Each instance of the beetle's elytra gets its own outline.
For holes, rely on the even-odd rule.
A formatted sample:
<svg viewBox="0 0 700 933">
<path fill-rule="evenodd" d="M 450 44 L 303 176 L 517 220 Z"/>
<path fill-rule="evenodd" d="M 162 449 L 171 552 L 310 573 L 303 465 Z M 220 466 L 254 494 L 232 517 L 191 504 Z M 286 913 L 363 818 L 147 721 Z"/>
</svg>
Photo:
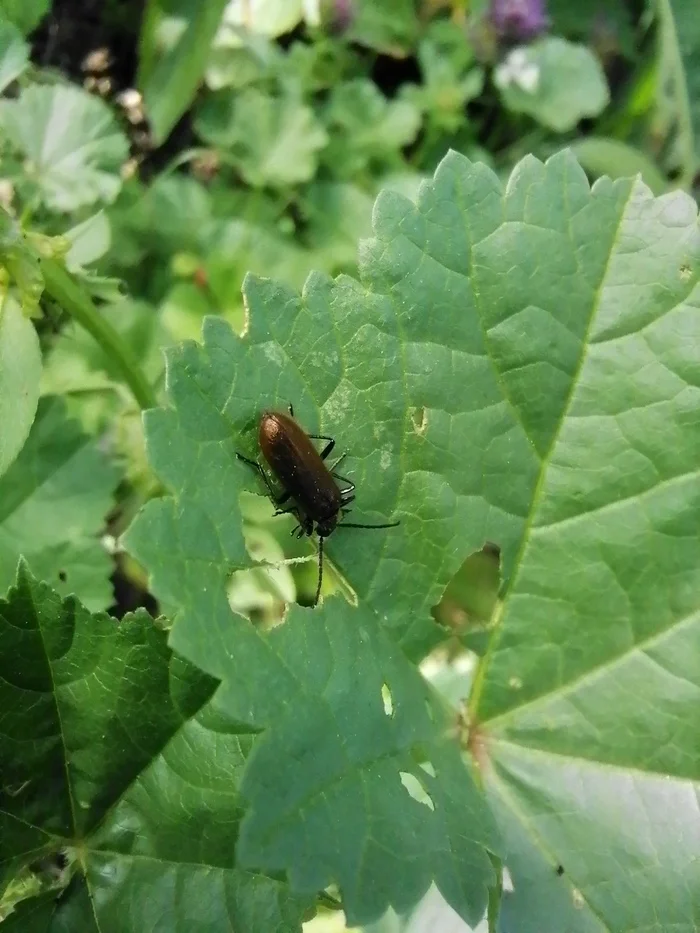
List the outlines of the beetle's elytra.
<svg viewBox="0 0 700 933">
<path fill-rule="evenodd" d="M 318 603 L 323 579 L 323 541 L 338 528 L 380 528 L 397 527 L 398 521 L 373 525 L 341 522 L 339 519 L 350 511 L 347 507 L 354 499 L 355 485 L 335 471 L 345 454 L 330 467 L 324 462 L 335 446 L 335 440 L 329 436 L 307 434 L 294 418 L 291 404 L 290 415 L 272 411 L 265 411 L 260 420 L 258 439 L 261 451 L 271 471 L 282 487 L 281 495 L 276 493 L 261 465 L 239 453 L 238 457 L 256 470 L 262 478 L 272 499 L 278 507 L 276 514 L 294 514 L 299 524 L 291 532 L 299 537 L 316 533 L 319 540 L 319 569 L 317 589 L 313 605 Z M 320 454 L 312 443 L 313 439 L 327 442 Z M 344 483 L 346 487 L 341 489 L 337 481 Z M 279 508 L 291 501 L 287 508 Z"/>
</svg>

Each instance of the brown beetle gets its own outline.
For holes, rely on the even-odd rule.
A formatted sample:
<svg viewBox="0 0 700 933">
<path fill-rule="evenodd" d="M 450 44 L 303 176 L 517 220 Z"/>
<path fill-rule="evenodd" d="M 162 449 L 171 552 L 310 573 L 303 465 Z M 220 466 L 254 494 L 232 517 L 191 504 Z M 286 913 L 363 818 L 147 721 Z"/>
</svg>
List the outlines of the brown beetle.
<svg viewBox="0 0 700 933">
<path fill-rule="evenodd" d="M 259 442 L 261 450 L 272 472 L 283 487 L 281 495 L 276 494 L 261 464 L 238 453 L 237 457 L 255 469 L 263 479 L 273 501 L 278 507 L 276 515 L 293 513 L 299 522 L 292 532 L 299 537 L 317 534 L 319 541 L 319 571 L 317 588 L 313 606 L 317 604 L 320 596 L 323 574 L 323 541 L 338 528 L 382 528 L 397 527 L 398 521 L 374 525 L 340 522 L 338 518 L 350 511 L 347 507 L 354 499 L 355 484 L 336 472 L 336 468 L 344 458 L 345 453 L 329 468 L 324 461 L 335 447 L 335 440 L 327 435 L 308 435 L 294 418 L 291 404 L 290 415 L 268 410 L 262 415 L 259 428 Z M 319 454 L 311 439 L 324 440 L 328 443 Z M 348 484 L 341 490 L 336 480 Z M 286 508 L 278 508 L 291 500 L 293 504 Z"/>
</svg>

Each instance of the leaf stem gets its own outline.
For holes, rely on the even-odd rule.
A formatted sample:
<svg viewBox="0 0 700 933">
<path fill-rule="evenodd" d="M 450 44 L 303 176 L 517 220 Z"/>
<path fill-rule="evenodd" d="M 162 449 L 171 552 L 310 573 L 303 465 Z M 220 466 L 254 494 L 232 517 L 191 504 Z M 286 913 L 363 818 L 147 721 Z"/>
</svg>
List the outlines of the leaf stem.
<svg viewBox="0 0 700 933">
<path fill-rule="evenodd" d="M 134 354 L 122 337 L 99 312 L 86 290 L 75 279 L 58 261 L 51 259 L 42 259 L 41 265 L 46 291 L 61 307 L 85 328 L 121 370 L 124 379 L 141 409 L 156 407 L 157 401 L 154 390 L 145 377 Z"/>
</svg>

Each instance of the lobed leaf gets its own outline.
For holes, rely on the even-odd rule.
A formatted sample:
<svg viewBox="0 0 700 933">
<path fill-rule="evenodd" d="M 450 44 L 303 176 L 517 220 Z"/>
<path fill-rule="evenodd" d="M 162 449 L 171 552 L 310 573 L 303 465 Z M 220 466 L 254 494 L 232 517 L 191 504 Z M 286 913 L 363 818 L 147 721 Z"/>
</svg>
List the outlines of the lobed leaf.
<svg viewBox="0 0 700 933">
<path fill-rule="evenodd" d="M 105 103 L 76 87 L 59 85 L 51 86 L 33 85 L 23 90 L 17 99 L 0 101 L 0 117 L 4 132 L 12 145 L 25 156 L 25 171 L 35 182 L 47 207 L 55 211 L 70 211 L 100 201 L 109 203 L 116 198 L 122 183 L 119 171 L 128 154 L 128 142 Z M 63 132 L 68 125 L 71 133 Z"/>
<path fill-rule="evenodd" d="M 600 180 L 592 189 L 574 159 L 564 152 L 543 164 L 527 157 L 503 189 L 491 171 L 451 153 L 412 203 L 394 192 L 383 192 L 374 209 L 375 238 L 361 247 L 362 282 L 311 276 L 302 296 L 267 281 L 247 279 L 248 332 L 241 340 L 219 321 L 206 321 L 202 345 L 186 344 L 168 356 L 168 387 L 173 409 L 148 413 L 149 457 L 173 496 L 148 505 L 129 533 L 127 543 L 150 571 L 156 594 L 181 609 L 171 644 L 223 683 L 216 702 L 251 728 L 263 728 L 245 783 L 251 803 L 243 828 L 241 856 L 286 871 L 299 889 L 339 879 L 350 915 L 365 918 L 387 903 L 404 903 L 403 871 L 389 856 L 358 891 L 352 860 L 382 807 L 382 786 L 396 780 L 401 735 L 391 734 L 392 767 L 358 812 L 352 783 L 370 780 L 383 757 L 372 757 L 381 720 L 372 657 L 401 666 L 392 641 L 417 658 L 439 637 L 429 612 L 466 556 L 491 540 L 501 548 L 503 584 L 495 634 L 478 668 L 471 699 L 471 750 L 477 755 L 502 832 L 515 888 L 510 900 L 527 930 L 585 930 L 593 917 L 610 929 L 691 930 L 700 888 L 692 854 L 699 826 L 691 806 L 700 776 L 697 705 L 700 683 L 697 462 L 698 456 L 697 288 L 700 248 L 695 205 L 682 194 L 654 199 L 641 182 Z M 400 529 L 333 534 L 327 551 L 363 606 L 353 611 L 336 599 L 311 613 L 292 609 L 283 628 L 263 636 L 230 612 L 224 589 L 230 573 L 247 563 L 240 526 L 239 490 L 262 491 L 235 453 L 255 453 L 254 429 L 261 410 L 291 402 L 308 431 L 335 434 L 350 451 L 358 496 L 353 520 L 401 517 Z M 527 897 L 529 879 L 547 873 L 575 909 L 543 917 Z M 431 853 L 448 791 L 438 770 L 430 797 L 441 802 L 420 829 Z M 387 852 L 412 850 L 396 828 L 396 810 L 380 828 Z M 428 760 L 443 726 L 430 737 L 405 736 L 417 762 Z M 457 807 L 475 825 L 488 826 L 474 799 Z M 353 812 L 358 827 L 334 850 L 333 826 L 349 824 Z M 430 868 L 411 863 L 419 878 L 440 877 L 441 862 L 430 857 Z M 473 891 L 458 904 L 463 915 L 479 906 Z M 405 688 L 407 708 L 418 702 L 419 682 Z M 494 846 L 484 832 L 467 851 Z M 343 786 L 325 812 L 323 792 Z M 347 774 L 336 771 L 340 758 L 356 762 Z M 467 863 L 442 839 L 467 878 Z M 369 761 L 349 755 L 354 747 L 369 749 Z M 408 719 L 419 731 L 425 721 L 414 711 Z M 367 657 L 352 640 L 367 637 Z M 292 775 L 282 794 L 278 774 Z"/>
</svg>

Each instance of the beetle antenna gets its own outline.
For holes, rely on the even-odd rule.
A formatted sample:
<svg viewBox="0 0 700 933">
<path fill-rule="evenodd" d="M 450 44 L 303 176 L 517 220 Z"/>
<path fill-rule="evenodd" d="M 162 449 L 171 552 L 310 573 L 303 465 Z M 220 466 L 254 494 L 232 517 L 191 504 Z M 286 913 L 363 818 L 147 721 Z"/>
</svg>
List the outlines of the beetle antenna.
<svg viewBox="0 0 700 933">
<path fill-rule="evenodd" d="M 347 523 L 341 523 L 336 526 L 338 528 L 346 527 L 347 528 L 359 528 L 370 529 L 374 528 L 379 529 L 399 526 L 400 521 L 395 521 L 395 522 L 380 524 L 369 524 Z"/>
<path fill-rule="evenodd" d="M 319 548 L 319 570 L 317 588 L 313 606 L 317 606 L 319 600 L 321 591 L 323 575 L 323 537 L 319 536 L 318 540 Z"/>
</svg>

